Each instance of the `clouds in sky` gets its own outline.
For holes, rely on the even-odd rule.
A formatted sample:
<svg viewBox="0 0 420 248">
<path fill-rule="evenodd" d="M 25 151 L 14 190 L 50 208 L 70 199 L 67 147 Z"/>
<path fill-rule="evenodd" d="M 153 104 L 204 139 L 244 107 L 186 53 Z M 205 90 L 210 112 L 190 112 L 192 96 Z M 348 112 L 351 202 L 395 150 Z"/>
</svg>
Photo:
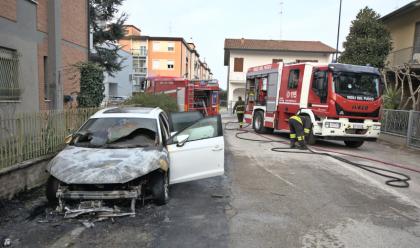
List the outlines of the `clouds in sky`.
<svg viewBox="0 0 420 248">
<path fill-rule="evenodd" d="M 202 59 L 206 60 L 214 74 L 215 78 L 219 79 L 222 87 L 226 89 L 227 69 L 223 64 L 224 46 L 224 38 L 279 39 L 282 33 L 282 39 L 293 40 L 319 40 L 333 47 L 336 43 L 339 0 L 263 0 L 257 1 L 241 0 L 125 0 L 122 10 L 129 14 L 128 24 L 138 25 L 144 35 L 159 36 L 171 36 L 182 37 L 189 42 L 191 38 L 196 45 Z M 351 22 L 362 7 L 369 6 L 382 15 L 386 14 L 410 2 L 412 0 L 343 0 L 340 45 L 347 35 Z M 282 1 L 283 15 L 279 14 L 281 6 Z"/>
</svg>

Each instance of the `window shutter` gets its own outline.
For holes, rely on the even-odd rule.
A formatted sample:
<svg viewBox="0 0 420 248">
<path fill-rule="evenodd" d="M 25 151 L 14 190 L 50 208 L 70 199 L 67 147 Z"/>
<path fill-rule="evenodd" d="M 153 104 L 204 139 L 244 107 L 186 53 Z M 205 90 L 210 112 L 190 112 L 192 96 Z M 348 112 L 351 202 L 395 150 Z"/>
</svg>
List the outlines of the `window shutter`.
<svg viewBox="0 0 420 248">
<path fill-rule="evenodd" d="M 243 63 L 244 59 L 242 58 L 234 58 L 234 72 L 243 72 Z"/>
<path fill-rule="evenodd" d="M 283 59 L 272 59 L 272 63 L 275 64 L 276 63 L 283 62 Z"/>
</svg>

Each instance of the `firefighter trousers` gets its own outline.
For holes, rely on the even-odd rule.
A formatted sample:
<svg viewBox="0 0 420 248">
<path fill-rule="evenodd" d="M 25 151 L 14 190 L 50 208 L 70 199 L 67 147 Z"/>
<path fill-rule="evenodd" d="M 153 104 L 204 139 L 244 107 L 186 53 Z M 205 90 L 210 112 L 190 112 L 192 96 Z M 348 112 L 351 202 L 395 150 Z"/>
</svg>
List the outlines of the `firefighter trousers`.
<svg viewBox="0 0 420 248">
<path fill-rule="evenodd" d="M 244 123 L 243 121 L 244 119 L 244 113 L 238 113 L 237 111 L 237 117 L 239 124 L 239 125 L 241 129 Z"/>
<path fill-rule="evenodd" d="M 301 147 L 305 147 L 304 134 L 304 129 L 302 123 L 301 123 L 294 119 L 289 119 L 290 137 L 290 141 L 291 147 L 294 147 L 297 140 Z"/>
</svg>

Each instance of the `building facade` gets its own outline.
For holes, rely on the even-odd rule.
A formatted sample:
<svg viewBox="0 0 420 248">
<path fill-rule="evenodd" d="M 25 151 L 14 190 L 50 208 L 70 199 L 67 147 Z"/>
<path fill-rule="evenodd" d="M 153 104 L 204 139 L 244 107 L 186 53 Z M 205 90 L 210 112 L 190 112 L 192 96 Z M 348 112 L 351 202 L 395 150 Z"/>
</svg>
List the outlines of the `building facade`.
<svg viewBox="0 0 420 248">
<path fill-rule="evenodd" d="M 50 109 L 60 109 L 67 107 L 75 106 L 77 94 L 80 88 L 79 81 L 75 76 L 74 63 L 88 60 L 88 25 L 87 0 L 64 1 L 60 0 L 41 0 L 37 1 L 27 0 L 1 0 L 0 6 L 0 112 L 29 112 Z"/>
<path fill-rule="evenodd" d="M 405 64 L 410 64 L 414 67 L 420 67 L 420 0 L 418 0 L 410 3 L 380 18 L 390 31 L 393 44 L 393 49 L 388 57 L 388 65 L 392 67 L 399 66 Z"/>
<path fill-rule="evenodd" d="M 335 51 L 335 49 L 318 41 L 296 41 L 274 40 L 265 40 L 245 39 L 225 39 L 225 44 L 224 49 L 225 53 L 224 58 L 224 65 L 228 67 L 227 79 L 228 103 L 228 108 L 231 109 L 238 96 L 244 97 L 245 93 L 245 89 L 246 75 L 248 68 L 261 65 L 280 62 L 289 63 L 309 62 L 320 63 L 329 63 L 332 59 L 332 55 Z"/>
<path fill-rule="evenodd" d="M 194 44 L 188 43 L 181 37 L 160 37 L 146 36 L 142 35 L 140 29 L 132 25 L 126 25 L 126 36 L 118 42 L 122 49 L 132 54 L 133 58 L 133 70 L 132 77 L 135 93 L 144 90 L 145 82 L 146 77 L 166 76 L 190 79 L 210 79 L 211 75 L 211 71 L 207 64 L 202 62 Z"/>
<path fill-rule="evenodd" d="M 119 50 L 118 53 L 122 61 L 122 70 L 111 75 L 105 72 L 104 83 L 105 88 L 104 93 L 104 97 L 103 101 L 106 103 L 116 98 L 126 99 L 132 96 L 133 90 L 133 82 L 131 74 L 133 73 L 133 58 L 132 54 L 128 52 L 123 50 Z"/>
</svg>

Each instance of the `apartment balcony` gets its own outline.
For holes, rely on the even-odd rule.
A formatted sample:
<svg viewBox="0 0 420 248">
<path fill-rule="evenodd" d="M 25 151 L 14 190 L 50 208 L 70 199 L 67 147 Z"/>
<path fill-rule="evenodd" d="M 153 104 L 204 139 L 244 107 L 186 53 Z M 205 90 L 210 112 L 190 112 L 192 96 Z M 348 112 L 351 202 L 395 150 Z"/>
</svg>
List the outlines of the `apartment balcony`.
<svg viewBox="0 0 420 248">
<path fill-rule="evenodd" d="M 413 47 L 409 47 L 407 48 L 401 49 L 391 52 L 389 56 L 389 61 L 391 66 L 400 66 L 404 64 L 419 65 L 420 63 L 420 53 L 413 53 Z"/>
<path fill-rule="evenodd" d="M 135 74 L 146 75 L 147 73 L 147 68 L 133 68 L 133 70 Z"/>
<path fill-rule="evenodd" d="M 147 50 L 145 49 L 131 49 L 131 54 L 134 56 L 142 57 L 146 57 L 147 55 Z"/>
</svg>

